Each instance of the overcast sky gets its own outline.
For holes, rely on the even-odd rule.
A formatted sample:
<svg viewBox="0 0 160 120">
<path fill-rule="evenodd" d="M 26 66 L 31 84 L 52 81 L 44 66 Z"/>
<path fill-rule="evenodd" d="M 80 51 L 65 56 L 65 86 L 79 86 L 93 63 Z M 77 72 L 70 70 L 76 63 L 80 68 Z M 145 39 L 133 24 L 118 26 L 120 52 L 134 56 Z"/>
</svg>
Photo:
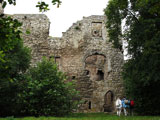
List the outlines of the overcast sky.
<svg viewBox="0 0 160 120">
<path fill-rule="evenodd" d="M 84 16 L 86 17 L 92 15 L 104 15 L 103 9 L 107 6 L 107 4 L 108 0 L 62 0 L 62 3 L 60 7 L 58 8 L 55 7 L 57 6 L 49 6 L 52 8 L 46 13 L 45 13 L 49 18 L 51 23 L 50 32 L 50 36 L 57 37 L 61 37 L 63 31 L 64 33 L 71 25 L 79 20 L 81 20 L 83 17 Z M 17 4 L 16 6 L 8 5 L 5 9 L 5 13 L 10 14 L 40 14 L 38 8 L 35 7 L 38 1 L 39 0 L 16 0 Z M 49 3 L 52 1 L 50 0 L 44 0 Z"/>
</svg>

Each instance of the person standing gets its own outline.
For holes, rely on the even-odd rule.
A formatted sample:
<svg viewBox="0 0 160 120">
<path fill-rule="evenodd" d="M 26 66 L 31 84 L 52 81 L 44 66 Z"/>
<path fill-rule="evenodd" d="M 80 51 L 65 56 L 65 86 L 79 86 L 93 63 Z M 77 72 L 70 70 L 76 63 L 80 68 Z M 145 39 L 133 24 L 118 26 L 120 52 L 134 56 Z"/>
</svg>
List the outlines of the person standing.
<svg viewBox="0 0 160 120">
<path fill-rule="evenodd" d="M 130 115 L 133 116 L 134 103 L 134 101 L 132 100 L 130 100 Z"/>
<path fill-rule="evenodd" d="M 122 107 L 122 103 L 120 98 L 118 97 L 116 101 L 116 105 L 117 115 L 120 116 Z"/>
<path fill-rule="evenodd" d="M 127 116 L 127 109 L 126 111 L 127 106 L 125 100 L 126 102 L 126 100 L 125 96 L 122 100 L 122 108 L 124 112 L 124 115 Z"/>
</svg>

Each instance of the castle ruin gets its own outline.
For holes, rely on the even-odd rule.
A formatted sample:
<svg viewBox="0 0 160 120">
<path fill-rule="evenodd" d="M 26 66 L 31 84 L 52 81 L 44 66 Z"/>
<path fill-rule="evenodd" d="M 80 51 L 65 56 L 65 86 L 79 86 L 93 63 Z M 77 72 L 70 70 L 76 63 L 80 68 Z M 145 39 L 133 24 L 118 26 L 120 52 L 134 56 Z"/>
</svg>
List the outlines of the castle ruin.
<svg viewBox="0 0 160 120">
<path fill-rule="evenodd" d="M 106 20 L 106 16 L 101 16 L 95 15 L 83 18 L 83 20 L 78 21 L 71 26 L 67 31 L 63 33 L 62 37 L 58 38 L 58 37 L 49 37 L 49 32 L 50 22 L 46 15 L 40 14 L 17 14 L 12 16 L 17 19 L 23 23 L 22 30 L 23 28 L 24 33 L 22 36 L 24 39 L 24 44 L 32 49 L 32 59 L 31 64 L 35 65 L 36 62 L 40 61 L 43 56 L 45 56 L 49 58 L 53 58 L 58 65 L 59 69 L 64 72 L 70 77 L 68 78 L 77 81 L 77 88 L 80 92 L 83 102 L 79 107 L 78 112 L 111 112 L 115 110 L 115 100 L 117 96 L 123 94 L 123 87 L 121 75 L 122 67 L 124 61 L 123 58 L 123 53 L 118 49 L 113 48 L 113 44 L 109 41 L 107 31 L 105 26 Z M 30 34 L 25 34 L 26 29 L 30 31 Z"/>
</svg>

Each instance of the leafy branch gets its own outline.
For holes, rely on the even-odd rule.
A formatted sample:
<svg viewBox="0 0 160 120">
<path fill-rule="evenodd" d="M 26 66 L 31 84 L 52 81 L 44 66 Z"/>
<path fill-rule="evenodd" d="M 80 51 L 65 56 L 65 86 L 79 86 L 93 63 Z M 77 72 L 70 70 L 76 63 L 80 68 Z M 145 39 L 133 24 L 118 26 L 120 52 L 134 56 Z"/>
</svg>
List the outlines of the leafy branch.
<svg viewBox="0 0 160 120">
<path fill-rule="evenodd" d="M 36 6 L 37 7 L 38 7 L 40 12 L 45 12 L 49 10 L 49 4 L 48 4 L 43 1 L 39 1 Z M 0 4 L 2 4 L 2 8 L 5 8 L 7 4 L 8 3 L 14 5 L 16 5 L 16 0 L 0 0 Z M 59 0 L 51 0 L 52 5 L 57 5 L 57 8 L 59 8 L 59 6 L 60 6 L 62 2 Z"/>
</svg>

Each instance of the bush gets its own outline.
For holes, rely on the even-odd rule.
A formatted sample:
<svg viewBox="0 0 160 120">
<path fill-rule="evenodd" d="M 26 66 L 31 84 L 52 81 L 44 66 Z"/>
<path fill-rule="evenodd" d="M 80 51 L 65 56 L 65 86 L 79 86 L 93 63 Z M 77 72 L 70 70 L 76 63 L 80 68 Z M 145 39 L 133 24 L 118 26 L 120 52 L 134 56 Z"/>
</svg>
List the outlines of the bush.
<svg viewBox="0 0 160 120">
<path fill-rule="evenodd" d="M 44 58 L 42 61 L 43 62 L 39 62 L 36 67 L 32 67 L 28 72 L 26 76 L 27 82 L 27 88 L 23 91 L 22 96 L 22 100 L 24 103 L 24 107 L 22 111 L 25 115 L 31 115 L 38 116 L 47 115 L 62 116 L 67 114 L 70 113 L 75 106 L 75 102 L 73 100 L 73 96 L 74 98 L 77 94 L 77 92 L 74 88 L 72 82 L 64 82 L 66 81 L 66 77 L 62 72 L 58 71 L 57 66 L 52 60 L 48 60 Z"/>
</svg>

